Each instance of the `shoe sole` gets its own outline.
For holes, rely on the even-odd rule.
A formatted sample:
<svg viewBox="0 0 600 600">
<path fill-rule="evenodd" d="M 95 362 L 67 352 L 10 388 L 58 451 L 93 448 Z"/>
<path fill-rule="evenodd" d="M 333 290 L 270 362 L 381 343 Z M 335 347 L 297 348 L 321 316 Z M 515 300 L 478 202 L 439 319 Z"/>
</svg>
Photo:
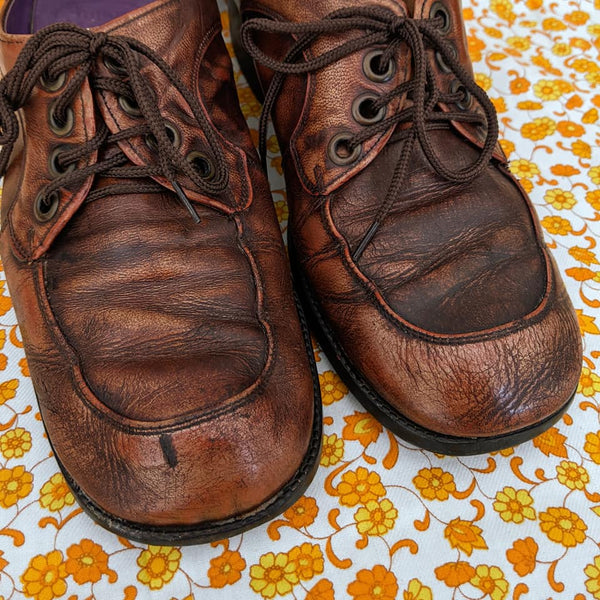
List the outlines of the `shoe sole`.
<svg viewBox="0 0 600 600">
<path fill-rule="evenodd" d="M 317 470 L 320 458 L 322 439 L 322 407 L 318 375 L 308 326 L 301 305 L 296 301 L 305 344 L 309 358 L 314 392 L 314 418 L 311 438 L 308 449 L 299 468 L 292 479 L 274 496 L 252 511 L 232 518 L 219 521 L 210 521 L 188 526 L 152 526 L 121 519 L 104 510 L 88 497 L 73 479 L 61 463 L 50 441 L 50 443 L 59 467 L 73 494 L 84 511 L 96 522 L 106 529 L 120 536 L 143 544 L 181 546 L 214 542 L 238 535 L 267 522 L 280 515 L 299 500 L 311 483 Z"/>
<path fill-rule="evenodd" d="M 461 456 L 484 454 L 501 450 L 526 442 L 546 431 L 562 417 L 570 406 L 575 396 L 575 392 L 561 409 L 537 424 L 503 435 L 488 437 L 459 437 L 446 435 L 424 428 L 405 417 L 380 396 L 369 383 L 352 364 L 342 347 L 338 344 L 332 331 L 322 313 L 319 304 L 303 274 L 295 255 L 293 245 L 289 239 L 288 246 L 290 259 L 296 289 L 312 329 L 329 360 L 347 386 L 360 403 L 385 426 L 396 435 L 409 442 L 424 449 L 444 455 Z M 238 0 L 228 0 L 232 40 L 234 50 L 243 73 L 258 100 L 262 102 L 264 95 L 259 81 L 256 75 L 253 61 L 247 54 L 242 46 L 239 33 L 241 19 Z"/>
</svg>

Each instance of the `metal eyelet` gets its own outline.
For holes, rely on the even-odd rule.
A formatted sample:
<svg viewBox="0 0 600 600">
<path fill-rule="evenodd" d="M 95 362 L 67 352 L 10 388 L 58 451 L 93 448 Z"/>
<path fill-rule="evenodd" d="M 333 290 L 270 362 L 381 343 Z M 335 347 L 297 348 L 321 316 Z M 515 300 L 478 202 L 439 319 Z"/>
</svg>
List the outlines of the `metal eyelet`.
<svg viewBox="0 0 600 600">
<path fill-rule="evenodd" d="M 181 138 L 180 134 L 178 130 L 175 126 L 170 123 L 166 123 L 165 129 L 167 136 L 175 148 L 179 147 L 181 142 Z M 146 144 L 150 150 L 154 151 L 158 151 L 158 144 L 154 134 L 150 133 L 146 135 L 145 140 Z"/>
<path fill-rule="evenodd" d="M 366 93 L 356 98 L 352 107 L 352 114 L 355 121 L 360 124 L 365 126 L 372 125 L 381 121 L 384 119 L 387 112 L 387 107 L 383 106 L 375 112 L 372 107 L 373 103 L 377 101 L 378 97 L 374 94 Z"/>
<path fill-rule="evenodd" d="M 53 79 L 50 78 L 47 72 L 42 73 L 40 77 L 40 84 L 43 89 L 48 92 L 53 93 L 58 91 L 64 86 L 66 81 L 67 75 L 65 71 L 60 73 Z"/>
<path fill-rule="evenodd" d="M 439 68 L 442 72 L 447 74 L 452 72 L 451 68 L 448 65 L 445 61 L 440 51 L 439 50 L 435 52 L 435 59 L 437 64 Z M 455 46 L 450 45 L 451 53 L 454 59 L 458 59 L 458 52 Z"/>
<path fill-rule="evenodd" d="M 124 66 L 111 56 L 104 54 L 102 60 L 103 64 L 108 70 L 114 74 L 122 76 L 127 75 L 127 71 Z"/>
<path fill-rule="evenodd" d="M 198 173 L 203 180 L 210 180 L 214 178 L 216 171 L 213 161 L 204 153 L 197 151 L 192 151 L 187 155 L 186 159 Z"/>
<path fill-rule="evenodd" d="M 53 191 L 47 196 L 42 193 L 39 194 L 36 199 L 34 205 L 34 216 L 38 221 L 43 223 L 48 221 L 54 217 L 58 209 L 60 201 L 60 193 L 57 191 Z"/>
<path fill-rule="evenodd" d="M 328 148 L 328 155 L 332 162 L 340 166 L 345 166 L 356 162 L 362 153 L 362 145 L 355 146 L 352 150 L 348 145 L 353 135 L 345 133 L 341 133 L 333 137 L 330 142 Z"/>
<path fill-rule="evenodd" d="M 66 119 L 64 123 L 57 121 L 55 113 L 55 104 L 52 104 L 49 109 L 48 120 L 51 131 L 58 137 L 66 137 L 71 133 L 74 127 L 75 119 L 73 110 L 71 108 L 67 108 L 66 115 Z"/>
<path fill-rule="evenodd" d="M 392 79 L 396 71 L 396 65 L 394 61 L 390 60 L 383 71 L 380 64 L 381 58 L 384 54 L 384 50 L 372 50 L 365 55 L 363 61 L 363 70 L 366 77 L 372 81 L 378 83 L 383 83 Z"/>
<path fill-rule="evenodd" d="M 71 172 L 75 170 L 76 166 L 75 163 L 71 163 L 65 167 L 61 167 L 59 163 L 59 159 L 61 154 L 69 150 L 70 150 L 70 146 L 62 145 L 56 147 L 51 153 L 49 157 L 48 164 L 49 171 L 52 177 L 56 178 Z"/>
<path fill-rule="evenodd" d="M 138 117 L 142 115 L 142 112 L 136 100 L 120 95 L 118 99 L 119 104 L 123 111 L 130 116 L 134 117 Z"/>
<path fill-rule="evenodd" d="M 455 80 L 451 83 L 450 90 L 451 94 L 462 93 L 463 99 L 456 102 L 455 103 L 458 109 L 462 111 L 468 110 L 472 102 L 472 95 L 464 86 L 460 81 Z"/>
<path fill-rule="evenodd" d="M 446 34 L 450 31 L 452 23 L 450 13 L 445 5 L 441 1 L 437 0 L 437 1 L 433 3 L 430 12 L 430 18 L 433 19 L 439 18 L 442 20 L 442 24 L 439 28 L 441 33 Z"/>
</svg>

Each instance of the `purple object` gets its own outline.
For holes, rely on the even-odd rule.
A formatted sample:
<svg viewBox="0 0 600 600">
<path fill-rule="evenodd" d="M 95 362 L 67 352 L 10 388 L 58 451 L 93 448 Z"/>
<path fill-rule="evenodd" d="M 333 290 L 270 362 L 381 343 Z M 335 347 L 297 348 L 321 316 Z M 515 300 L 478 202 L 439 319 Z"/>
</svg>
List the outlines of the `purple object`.
<svg viewBox="0 0 600 600">
<path fill-rule="evenodd" d="M 150 0 L 27 0 L 12 0 L 6 20 L 6 31 L 11 34 L 30 34 L 48 25 L 59 22 L 69 22 L 87 28 L 98 26 L 129 12 L 150 3 Z"/>
</svg>

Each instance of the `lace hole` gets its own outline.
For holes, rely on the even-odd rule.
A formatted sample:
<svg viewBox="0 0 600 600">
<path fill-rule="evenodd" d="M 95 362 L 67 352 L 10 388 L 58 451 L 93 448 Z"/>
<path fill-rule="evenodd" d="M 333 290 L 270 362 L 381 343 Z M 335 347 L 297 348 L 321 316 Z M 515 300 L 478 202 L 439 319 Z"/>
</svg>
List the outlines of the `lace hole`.
<svg viewBox="0 0 600 600">
<path fill-rule="evenodd" d="M 331 161 L 340 166 L 345 166 L 356 162 L 360 156 L 362 151 L 362 146 L 358 145 L 353 148 L 350 146 L 351 134 L 342 134 L 335 135 L 330 142 L 328 149 L 328 154 Z"/>
<path fill-rule="evenodd" d="M 55 104 L 52 104 L 49 111 L 48 120 L 51 131 L 58 137 L 66 137 L 72 132 L 75 120 L 73 111 L 71 108 L 67 108 L 66 115 L 64 123 L 58 120 L 55 113 Z"/>
<path fill-rule="evenodd" d="M 395 62 L 391 60 L 385 66 L 381 65 L 381 59 L 384 53 L 382 50 L 373 50 L 366 54 L 363 60 L 363 70 L 367 78 L 376 83 L 382 83 L 391 80 L 395 73 L 396 67 Z"/>
<path fill-rule="evenodd" d="M 463 97 L 461 100 L 454 102 L 459 110 L 464 111 L 468 110 L 472 102 L 472 97 L 470 92 L 466 89 L 462 83 L 457 80 L 454 80 L 451 85 L 450 90 L 451 94 L 456 94 L 461 93 Z"/>
<path fill-rule="evenodd" d="M 383 120 L 387 111 L 387 107 L 383 106 L 377 110 L 374 109 L 374 105 L 378 98 L 373 94 L 363 94 L 355 99 L 352 108 L 353 119 L 362 125 L 371 125 L 379 122 Z"/>
<path fill-rule="evenodd" d="M 175 126 L 169 123 L 165 124 L 165 131 L 171 143 L 175 148 L 179 147 L 181 141 L 181 137 L 179 132 Z M 150 150 L 156 152 L 158 149 L 158 143 L 156 138 L 153 133 L 148 133 L 145 138 L 146 144 Z"/>
<path fill-rule="evenodd" d="M 447 74 L 451 72 L 451 68 L 449 66 L 445 61 L 440 51 L 439 50 L 435 52 L 435 56 L 436 62 L 438 66 L 442 72 Z M 453 58 L 458 59 L 458 52 L 455 46 L 449 46 Z"/>
<path fill-rule="evenodd" d="M 76 167 L 75 163 L 72 163 L 63 168 L 60 164 L 60 155 L 69 150 L 71 150 L 69 146 L 62 145 L 55 148 L 51 153 L 49 157 L 48 165 L 50 174 L 55 178 L 64 175 L 73 171 Z"/>
<path fill-rule="evenodd" d="M 198 173 L 202 179 L 209 180 L 213 179 L 216 173 L 215 167 L 212 161 L 208 156 L 201 152 L 193 151 L 187 155 L 187 160 Z"/>
<path fill-rule="evenodd" d="M 57 75 L 54 79 L 50 78 L 49 74 L 46 72 L 43 73 L 40 78 L 40 84 L 42 88 L 46 91 L 51 93 L 56 92 L 61 89 L 64 85 L 66 81 L 66 72 L 63 71 Z"/>
<path fill-rule="evenodd" d="M 53 218 L 57 212 L 60 201 L 60 195 L 58 191 L 53 191 L 47 196 L 42 193 L 38 195 L 34 204 L 34 214 L 36 219 L 40 222 L 46 222 Z"/>
<path fill-rule="evenodd" d="M 142 115 L 140 108 L 136 100 L 120 95 L 118 99 L 119 104 L 123 111 L 130 116 L 134 117 L 138 117 Z"/>
<path fill-rule="evenodd" d="M 102 59 L 104 66 L 112 73 L 120 76 L 127 75 L 127 72 L 124 66 L 113 57 L 105 54 Z"/>
<path fill-rule="evenodd" d="M 430 15 L 430 19 L 437 19 L 441 20 L 441 24 L 439 28 L 441 33 L 445 34 L 449 32 L 451 28 L 451 19 L 450 14 L 448 10 L 444 4 L 438 0 L 439 1 L 434 2 L 431 8 Z"/>
</svg>

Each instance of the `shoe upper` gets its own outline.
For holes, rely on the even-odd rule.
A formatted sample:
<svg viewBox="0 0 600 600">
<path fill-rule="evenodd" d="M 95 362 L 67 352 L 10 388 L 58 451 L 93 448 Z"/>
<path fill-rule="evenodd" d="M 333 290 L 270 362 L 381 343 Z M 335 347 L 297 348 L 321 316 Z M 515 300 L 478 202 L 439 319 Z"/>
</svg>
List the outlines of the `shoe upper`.
<svg viewBox="0 0 600 600">
<path fill-rule="evenodd" d="M 244 0 L 242 39 L 256 66 L 282 147 L 290 205 L 290 233 L 299 266 L 340 349 L 354 372 L 396 411 L 429 430 L 451 436 L 480 437 L 504 435 L 539 423 L 562 409 L 576 389 L 581 366 L 581 342 L 577 320 L 526 193 L 511 174 L 497 139 L 497 117 L 486 94 L 474 84 L 459 0 L 416 0 L 410 7 L 399 0 L 366 3 L 355 0 L 280 2 L 273 0 Z"/>
<path fill-rule="evenodd" d="M 0 33 L 0 63 L 4 76 L 28 57 L 27 72 L 39 80 L 28 95 L 18 83 L 3 84 L 4 101 L 18 110 L 19 130 L 6 172 L 2 209 L 2 256 L 45 426 L 59 461 L 87 497 L 116 518 L 158 526 L 216 522 L 256 510 L 293 479 L 309 447 L 314 425 L 314 384 L 303 332 L 297 317 L 286 258 L 270 195 L 237 101 L 229 56 L 220 34 L 220 15 L 215 3 L 192 0 L 159 0 L 95 29 L 87 30 L 58 24 L 35 34 L 36 46 L 25 47 L 32 36 Z M 67 107 L 60 106 L 74 85 L 76 89 Z M 3 133 L 10 136 L 12 122 L 3 123 Z"/>
</svg>

